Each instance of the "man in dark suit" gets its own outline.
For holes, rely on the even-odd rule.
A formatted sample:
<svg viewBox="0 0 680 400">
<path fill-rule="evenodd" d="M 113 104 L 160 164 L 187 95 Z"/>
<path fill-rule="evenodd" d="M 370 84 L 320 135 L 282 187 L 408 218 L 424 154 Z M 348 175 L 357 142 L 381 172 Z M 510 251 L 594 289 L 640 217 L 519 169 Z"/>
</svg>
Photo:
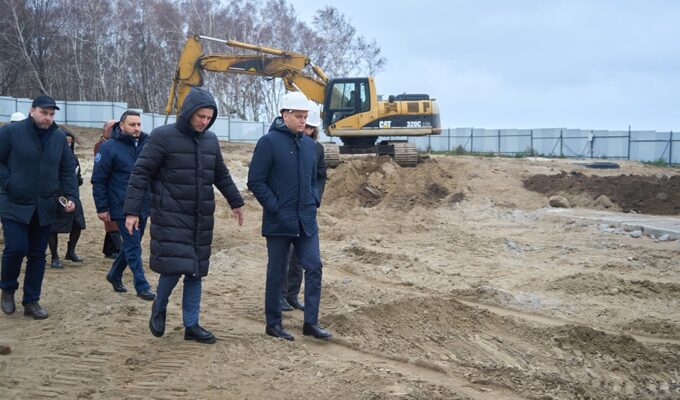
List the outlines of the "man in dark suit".
<svg viewBox="0 0 680 400">
<path fill-rule="evenodd" d="M 281 116 L 274 120 L 268 133 L 259 140 L 254 151 L 248 174 L 248 187 L 263 207 L 262 235 L 266 237 L 268 254 L 265 300 L 266 334 L 291 341 L 295 339 L 282 325 L 282 303 L 280 299 L 289 249 L 292 244 L 305 271 L 304 318 L 303 333 L 323 340 L 333 335 L 318 325 L 318 317 L 321 292 L 322 266 L 320 256 L 318 229 L 316 214 L 321 198 L 320 187 L 317 177 L 317 156 L 315 141 L 303 134 L 310 106 L 306 98 L 301 92 L 292 92 L 283 96 L 279 107 Z"/>
</svg>

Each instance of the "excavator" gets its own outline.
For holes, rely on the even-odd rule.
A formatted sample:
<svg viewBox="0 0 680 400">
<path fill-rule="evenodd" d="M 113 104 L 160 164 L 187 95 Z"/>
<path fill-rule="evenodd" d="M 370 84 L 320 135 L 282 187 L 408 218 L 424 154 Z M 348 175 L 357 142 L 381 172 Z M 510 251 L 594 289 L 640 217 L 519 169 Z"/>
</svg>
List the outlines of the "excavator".
<svg viewBox="0 0 680 400">
<path fill-rule="evenodd" d="M 302 92 L 306 97 L 322 106 L 323 127 L 327 136 L 340 138 L 343 144 L 324 143 L 326 161 L 329 167 L 335 167 L 340 164 L 340 154 L 359 154 L 372 153 L 380 155 L 386 154 L 392 156 L 397 164 L 408 167 L 415 166 L 418 161 L 417 146 L 405 140 L 391 140 L 376 142 L 380 136 L 395 136 L 404 137 L 434 135 L 441 134 L 440 116 L 437 103 L 426 94 L 403 94 L 389 97 L 387 101 L 379 99 L 373 77 L 345 78 L 330 79 L 319 66 L 313 64 L 306 55 L 275 48 L 197 35 L 189 35 L 179 60 L 165 109 L 167 115 L 178 113 L 185 98 L 192 86 L 203 86 L 203 72 L 235 73 L 275 78 L 281 78 L 287 90 Z M 204 54 L 201 40 L 215 41 L 230 47 L 252 51 L 254 54 Z"/>
</svg>

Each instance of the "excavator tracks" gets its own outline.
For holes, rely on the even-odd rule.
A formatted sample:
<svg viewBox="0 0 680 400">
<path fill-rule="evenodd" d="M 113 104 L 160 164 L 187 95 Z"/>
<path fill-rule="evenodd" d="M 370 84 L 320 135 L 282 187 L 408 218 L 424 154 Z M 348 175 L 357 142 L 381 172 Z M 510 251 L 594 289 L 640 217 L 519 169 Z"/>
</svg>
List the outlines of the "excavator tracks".
<svg viewBox="0 0 680 400">
<path fill-rule="evenodd" d="M 398 165 L 405 167 L 416 167 L 418 163 L 418 154 L 416 145 L 412 143 L 404 141 L 396 142 L 392 141 L 382 142 L 379 148 L 379 154 L 390 154 Z M 382 149 L 387 149 L 383 153 Z"/>
<path fill-rule="evenodd" d="M 340 157 L 339 146 L 336 144 L 331 142 L 323 143 L 324 151 L 324 156 L 325 162 L 328 168 L 336 168 L 341 162 Z"/>
</svg>

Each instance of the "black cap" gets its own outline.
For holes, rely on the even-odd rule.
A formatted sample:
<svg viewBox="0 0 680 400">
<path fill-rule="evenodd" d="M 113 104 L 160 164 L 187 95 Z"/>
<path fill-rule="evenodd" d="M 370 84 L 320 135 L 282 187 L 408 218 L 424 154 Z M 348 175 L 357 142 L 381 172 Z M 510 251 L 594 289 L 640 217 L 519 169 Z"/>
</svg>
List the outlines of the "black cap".
<svg viewBox="0 0 680 400">
<path fill-rule="evenodd" d="M 57 110 L 60 110 L 53 98 L 47 95 L 42 95 L 35 98 L 32 103 L 32 108 L 40 107 L 41 108 L 53 108 Z"/>
</svg>

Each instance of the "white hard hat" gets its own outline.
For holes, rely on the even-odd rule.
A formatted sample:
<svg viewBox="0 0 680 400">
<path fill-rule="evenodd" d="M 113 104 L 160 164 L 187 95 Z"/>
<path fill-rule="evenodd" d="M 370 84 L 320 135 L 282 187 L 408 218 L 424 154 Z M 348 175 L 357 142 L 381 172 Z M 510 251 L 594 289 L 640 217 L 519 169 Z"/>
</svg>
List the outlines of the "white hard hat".
<svg viewBox="0 0 680 400">
<path fill-rule="evenodd" d="M 24 114 L 20 112 L 15 112 L 13 113 L 12 113 L 10 118 L 10 122 L 15 122 L 23 120 L 26 118 Z"/>
<path fill-rule="evenodd" d="M 281 97 L 279 105 L 279 111 L 288 110 L 296 110 L 309 111 L 309 104 L 307 99 L 305 95 L 300 92 L 289 92 Z"/>
<path fill-rule="evenodd" d="M 320 116 L 319 107 L 314 102 L 310 101 L 309 102 L 309 109 L 308 118 L 307 116 L 306 124 L 314 127 L 318 127 L 320 126 L 322 121 L 321 120 Z"/>
</svg>

